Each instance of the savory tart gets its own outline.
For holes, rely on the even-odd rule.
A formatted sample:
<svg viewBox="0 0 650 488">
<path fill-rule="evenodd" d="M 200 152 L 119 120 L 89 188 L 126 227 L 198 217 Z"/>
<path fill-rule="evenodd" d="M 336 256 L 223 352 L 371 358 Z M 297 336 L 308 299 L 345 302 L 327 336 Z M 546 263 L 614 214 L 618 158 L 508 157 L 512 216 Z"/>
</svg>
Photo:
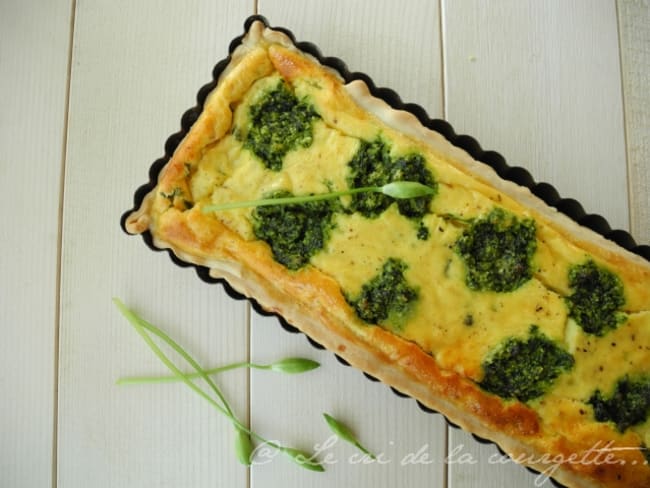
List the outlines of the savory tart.
<svg viewBox="0 0 650 488">
<path fill-rule="evenodd" d="M 208 268 L 212 277 L 221 278 L 353 365 L 446 416 L 452 422 L 501 446 L 514 460 L 553 475 L 559 482 L 572 487 L 650 487 L 650 419 L 650 264 L 546 205 L 526 188 L 499 178 L 495 172 L 423 125 L 412 113 L 396 110 L 372 94 L 361 79 L 345 83 L 340 74 L 299 49 L 287 34 L 252 21 L 205 101 L 202 111 L 161 171 L 155 186 L 123 221 L 128 233 L 149 233 L 156 247 L 170 249 L 183 261 Z M 366 191 L 315 201 L 223 209 L 218 204 L 326 194 L 405 181 L 418 183 L 429 191 L 410 198 L 397 198 L 381 192 Z"/>
</svg>

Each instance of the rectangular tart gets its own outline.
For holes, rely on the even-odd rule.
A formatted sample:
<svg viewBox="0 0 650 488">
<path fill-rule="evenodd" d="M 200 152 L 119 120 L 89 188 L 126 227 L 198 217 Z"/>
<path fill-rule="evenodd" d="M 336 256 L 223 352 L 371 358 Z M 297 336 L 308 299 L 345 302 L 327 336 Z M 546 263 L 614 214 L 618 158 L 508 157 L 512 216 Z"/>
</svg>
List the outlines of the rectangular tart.
<svg viewBox="0 0 650 488">
<path fill-rule="evenodd" d="M 269 28 L 263 20 L 251 19 L 193 122 L 152 185 L 122 221 L 127 233 L 146 234 L 156 248 L 168 249 L 180 260 L 203 268 L 267 310 L 278 315 L 347 362 L 442 414 L 455 424 L 498 445 L 516 461 L 548 473 L 569 487 L 650 487 L 650 419 L 650 263 L 555 210 L 522 186 L 500 178 L 493 170 L 430 129 L 409 111 L 396 110 L 372 93 L 362 78 L 346 82 L 339 72 L 298 47 L 285 30 Z M 411 182 L 428 191 L 405 197 L 388 192 L 391 183 Z M 262 205 L 259 199 L 323 196 L 309 201 Z M 253 201 L 249 206 L 224 209 L 223 204 Z"/>
</svg>

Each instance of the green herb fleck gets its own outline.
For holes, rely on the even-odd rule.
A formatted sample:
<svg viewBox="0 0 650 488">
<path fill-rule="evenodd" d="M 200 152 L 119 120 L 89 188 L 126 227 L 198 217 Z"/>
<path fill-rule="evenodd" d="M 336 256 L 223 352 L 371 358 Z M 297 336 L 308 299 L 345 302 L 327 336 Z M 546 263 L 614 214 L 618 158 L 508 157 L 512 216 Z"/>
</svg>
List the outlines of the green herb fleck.
<svg viewBox="0 0 650 488">
<path fill-rule="evenodd" d="M 266 167 L 277 172 L 282 168 L 284 156 L 290 151 L 300 147 L 305 148 L 311 146 L 313 139 L 313 133 L 312 122 L 319 118 L 313 106 L 304 100 L 299 100 L 289 89 L 282 80 L 276 87 L 265 94 L 263 98 L 249 108 L 250 127 L 245 137 L 244 146 L 260 158 Z"/>
<path fill-rule="evenodd" d="M 599 266 L 591 259 L 582 264 L 572 266 L 569 271 L 569 285 L 573 292 L 567 299 L 569 314 L 582 328 L 585 332 L 599 336 L 603 336 L 606 332 L 616 329 L 626 318 L 625 314 L 619 310 L 625 303 L 622 284 L 618 276 L 606 269 Z"/>
<path fill-rule="evenodd" d="M 650 412 L 650 376 L 644 376 L 633 379 L 628 376 L 619 379 L 614 389 L 607 398 L 597 389 L 587 402 L 593 407 L 595 419 L 600 422 L 613 422 L 619 431 L 623 432 L 632 426 L 641 424 L 646 421 Z"/>
<path fill-rule="evenodd" d="M 392 159 L 388 145 L 380 137 L 371 142 L 362 140 L 359 148 L 348 164 L 350 174 L 348 178 L 348 185 L 352 188 L 357 188 L 371 186 L 382 186 L 392 182 L 403 181 L 417 182 L 432 189 L 429 194 L 406 200 L 397 201 L 399 212 L 409 218 L 420 218 L 429 212 L 429 205 L 437 190 L 437 184 L 427 166 L 425 159 L 419 154 L 412 154 Z M 362 213 L 365 217 L 374 218 L 381 214 L 393 203 L 394 199 L 387 194 L 371 193 L 365 193 L 352 196 L 351 210 Z"/>
<path fill-rule="evenodd" d="M 253 229 L 257 238 L 263 240 L 269 244 L 273 253 L 274 259 L 291 270 L 296 270 L 308 263 L 311 257 L 324 248 L 329 237 L 330 231 L 333 226 L 332 218 L 336 207 L 335 203 L 331 201 L 316 201 L 297 204 L 290 204 L 278 206 L 265 206 L 257 207 L 253 214 Z M 292 195 L 284 190 L 276 193 L 273 197 L 287 197 Z"/>
<path fill-rule="evenodd" d="M 517 399 L 523 402 L 527 402 L 543 395 L 557 378 L 564 372 L 572 368 L 574 364 L 574 358 L 567 352 L 539 331 L 538 326 L 531 326 L 529 337 L 524 339 L 516 338 L 508 338 L 491 352 L 482 365 L 484 377 L 479 383 L 482 388 L 505 399 Z"/>
<path fill-rule="evenodd" d="M 468 326 L 472 326 L 474 323 L 474 319 L 472 314 L 466 314 L 463 321 L 464 325 Z"/>
<path fill-rule="evenodd" d="M 425 223 L 420 222 L 418 226 L 417 233 L 417 237 L 419 240 L 426 241 L 430 236 L 430 231 L 428 227 L 423 224 Z"/>
<path fill-rule="evenodd" d="M 464 261 L 467 269 L 466 284 L 471 290 L 486 290 L 500 292 L 508 292 L 516 289 L 532 277 L 531 259 L 536 249 L 536 227 L 533 219 L 519 220 L 513 215 L 500 208 L 494 208 L 487 215 L 474 220 L 455 243 L 455 250 Z"/>
<path fill-rule="evenodd" d="M 175 201 L 176 197 L 182 197 L 184 193 L 180 187 L 174 187 L 172 191 L 170 193 L 166 193 L 161 191 L 160 194 L 162 197 L 169 200 L 169 204 L 170 206 L 174 206 Z"/>
<path fill-rule="evenodd" d="M 348 302 L 353 306 L 358 316 L 367 323 L 376 324 L 389 323 L 394 326 L 399 325 L 400 320 L 408 313 L 418 297 L 418 291 L 407 283 L 404 275 L 407 265 L 401 260 L 394 258 L 389 258 L 383 265 L 379 274 L 363 285 L 359 296 L 355 299 L 348 298 Z"/>
</svg>

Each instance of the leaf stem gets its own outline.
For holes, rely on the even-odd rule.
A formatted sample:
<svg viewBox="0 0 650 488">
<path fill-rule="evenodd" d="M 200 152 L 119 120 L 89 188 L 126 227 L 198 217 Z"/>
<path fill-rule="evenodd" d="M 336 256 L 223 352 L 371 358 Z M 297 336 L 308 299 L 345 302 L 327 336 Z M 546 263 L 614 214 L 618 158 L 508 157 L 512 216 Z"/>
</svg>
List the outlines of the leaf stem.
<svg viewBox="0 0 650 488">
<path fill-rule="evenodd" d="M 148 383 L 160 383 L 177 382 L 182 379 L 175 375 L 173 376 L 137 376 L 120 378 L 115 383 L 119 385 L 130 385 Z M 270 365 L 262 365 L 245 362 L 239 362 L 203 370 L 206 375 L 210 376 L 231 370 L 242 368 L 263 369 L 270 369 Z M 183 374 L 190 379 L 202 378 L 202 374 L 198 372 Z"/>
<path fill-rule="evenodd" d="M 371 187 L 363 187 L 327 193 L 310 195 L 271 198 L 267 198 L 255 200 L 223 203 L 225 204 L 208 205 L 203 207 L 202 210 L 204 213 L 250 207 L 256 207 L 280 205 L 296 204 L 334 199 L 344 196 L 361 193 L 376 192 L 381 193 L 381 187 L 373 186 Z"/>
<path fill-rule="evenodd" d="M 266 198 L 247 201 L 229 202 L 221 204 L 207 205 L 202 208 L 202 212 L 204 213 L 250 207 L 257 207 L 278 205 L 295 204 L 334 199 L 344 196 L 352 195 L 362 193 L 382 193 L 388 196 L 398 199 L 407 199 L 420 197 L 434 194 L 436 190 L 433 188 L 415 181 L 396 181 L 380 186 L 370 186 L 354 188 L 326 193 L 318 194 L 272 198 Z"/>
<path fill-rule="evenodd" d="M 281 372 L 287 374 L 294 374 L 307 372 L 320 366 L 320 363 L 311 359 L 299 357 L 290 357 L 268 364 L 260 364 L 248 362 L 237 362 L 204 370 L 207 375 L 210 376 L 223 372 L 239 368 L 248 368 L 262 370 L 270 370 L 276 372 Z M 177 376 L 139 376 L 133 377 L 119 378 L 115 384 L 122 385 L 150 383 L 163 383 L 180 381 Z M 190 379 L 200 378 L 202 374 L 196 373 L 184 373 Z"/>
</svg>

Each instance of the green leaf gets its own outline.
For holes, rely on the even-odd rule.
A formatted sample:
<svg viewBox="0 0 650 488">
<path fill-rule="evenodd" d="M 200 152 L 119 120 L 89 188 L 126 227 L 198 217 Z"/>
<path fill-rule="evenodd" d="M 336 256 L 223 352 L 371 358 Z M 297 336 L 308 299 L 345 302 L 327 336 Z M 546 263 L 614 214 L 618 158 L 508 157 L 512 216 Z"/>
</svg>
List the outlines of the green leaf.
<svg viewBox="0 0 650 488">
<path fill-rule="evenodd" d="M 372 459 L 376 459 L 376 456 L 363 446 L 351 430 L 351 429 L 344 424 L 327 413 L 323 413 L 324 417 L 331 430 L 340 438 L 353 445 Z"/>
<path fill-rule="evenodd" d="M 436 189 L 415 181 L 397 181 L 381 186 L 371 186 L 355 188 L 350 189 L 319 194 L 273 198 L 266 198 L 247 201 L 229 202 L 221 204 L 208 205 L 202 206 L 202 212 L 205 213 L 242 208 L 295 204 L 333 199 L 344 196 L 362 193 L 382 193 L 397 199 L 409 199 L 436 194 Z"/>
<path fill-rule="evenodd" d="M 384 194 L 397 199 L 407 199 L 416 198 L 429 195 L 433 195 L 437 192 L 434 188 L 415 181 L 395 181 L 387 184 L 381 187 L 381 192 Z"/>
<path fill-rule="evenodd" d="M 309 371 L 319 367 L 320 363 L 311 359 L 296 357 L 289 358 L 286 358 L 269 365 L 268 368 L 274 371 L 290 374 L 295 374 Z"/>
<path fill-rule="evenodd" d="M 176 382 L 180 380 L 178 376 L 174 375 L 175 376 L 135 376 L 119 378 L 115 383 L 119 385 L 131 385 L 147 383 L 161 383 Z M 218 367 L 206 369 L 202 372 L 209 376 L 231 370 L 246 367 L 255 367 L 255 365 L 245 362 L 238 362 Z M 195 372 L 193 373 L 185 373 L 185 376 L 191 379 L 202 378 L 202 373 Z"/>
<path fill-rule="evenodd" d="M 254 446 L 252 442 L 250 434 L 244 430 L 240 428 L 236 427 L 235 432 L 235 452 L 237 457 L 241 464 L 249 466 L 251 465 L 251 458 L 254 450 Z"/>
</svg>

